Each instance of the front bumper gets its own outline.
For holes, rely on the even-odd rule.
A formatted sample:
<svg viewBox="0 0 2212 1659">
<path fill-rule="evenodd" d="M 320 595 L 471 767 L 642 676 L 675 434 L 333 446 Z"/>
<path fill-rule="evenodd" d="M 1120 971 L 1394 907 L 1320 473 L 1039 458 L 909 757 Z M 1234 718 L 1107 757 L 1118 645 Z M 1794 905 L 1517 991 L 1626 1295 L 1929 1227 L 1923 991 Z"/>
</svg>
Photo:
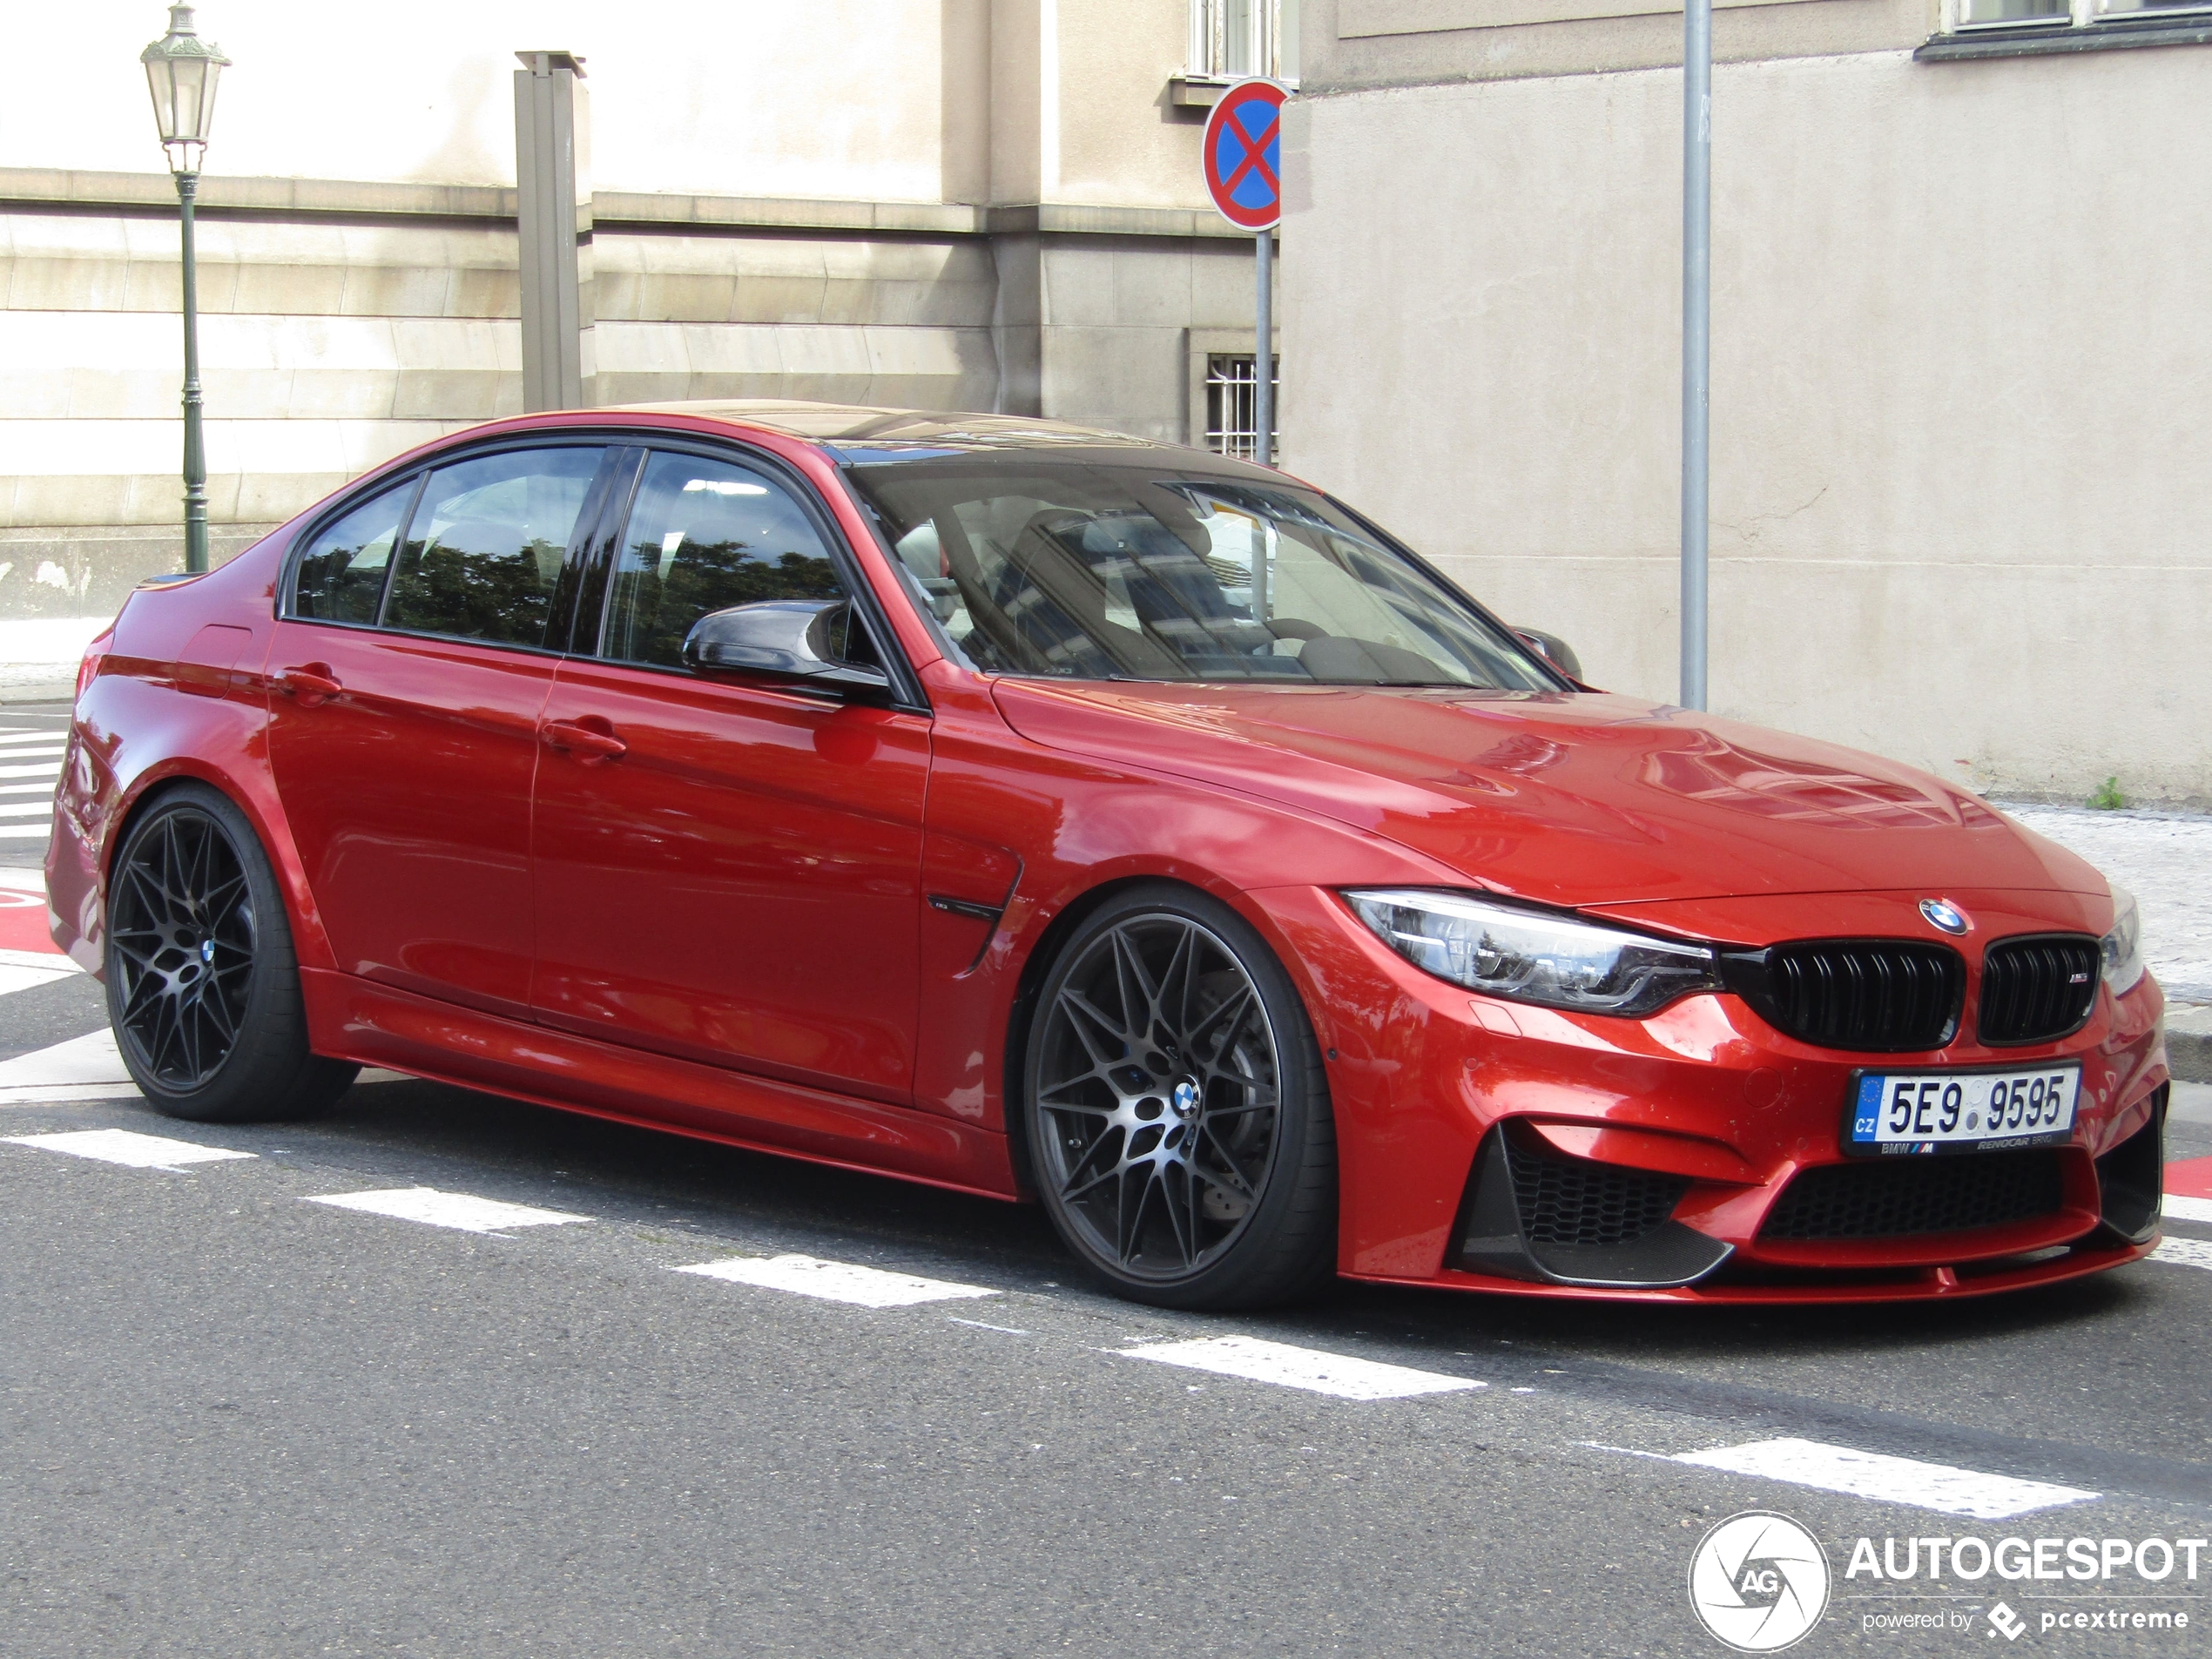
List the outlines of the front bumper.
<svg viewBox="0 0 2212 1659">
<path fill-rule="evenodd" d="M 1703 1302 L 1863 1301 L 1980 1294 L 2076 1277 L 2136 1260 L 2154 1245 L 2166 1072 L 2160 991 L 2148 975 L 2123 998 L 2103 992 L 2087 1027 L 2061 1042 L 2001 1050 L 1979 1047 L 1971 1031 L 1937 1054 L 1874 1055 L 1821 1051 L 1782 1035 L 1731 994 L 1693 995 L 1642 1022 L 1575 1015 L 1477 996 L 1422 973 L 1384 946 L 1327 890 L 1286 887 L 1251 895 L 1288 951 L 1325 1049 L 1339 1132 L 1340 1271 L 1352 1278 L 1525 1294 Z M 2040 1151 L 1866 1161 L 1842 1152 L 1845 1106 L 1858 1069 L 1956 1069 L 2078 1059 L 2084 1071 L 2073 1139 Z M 1553 1224 L 1527 1195 L 1568 1191 L 1581 1226 Z"/>
</svg>

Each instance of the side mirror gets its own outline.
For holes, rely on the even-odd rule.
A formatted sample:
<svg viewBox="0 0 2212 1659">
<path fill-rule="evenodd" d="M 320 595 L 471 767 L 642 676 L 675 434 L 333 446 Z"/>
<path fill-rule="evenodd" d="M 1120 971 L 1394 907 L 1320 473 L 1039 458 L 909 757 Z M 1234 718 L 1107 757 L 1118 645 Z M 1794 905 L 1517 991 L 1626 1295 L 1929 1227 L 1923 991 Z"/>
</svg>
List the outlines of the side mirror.
<svg viewBox="0 0 2212 1659">
<path fill-rule="evenodd" d="M 852 618 L 847 601 L 778 600 L 756 602 L 709 613 L 692 625 L 681 649 L 684 664 L 699 673 L 741 672 L 800 682 L 802 688 L 836 695 L 888 691 L 889 679 L 880 668 L 842 660 L 839 652 Z"/>
<path fill-rule="evenodd" d="M 1532 628 L 1516 626 L 1512 630 L 1515 635 L 1569 678 L 1579 682 L 1584 678 L 1579 660 L 1570 646 L 1557 636 Z"/>
</svg>

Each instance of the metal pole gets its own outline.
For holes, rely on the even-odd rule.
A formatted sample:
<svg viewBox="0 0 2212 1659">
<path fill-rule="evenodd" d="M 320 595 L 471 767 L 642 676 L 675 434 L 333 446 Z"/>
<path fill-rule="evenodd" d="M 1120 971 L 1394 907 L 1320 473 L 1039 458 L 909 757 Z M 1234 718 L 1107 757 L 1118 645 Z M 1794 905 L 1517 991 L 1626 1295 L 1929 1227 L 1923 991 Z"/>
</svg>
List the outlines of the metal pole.
<svg viewBox="0 0 2212 1659">
<path fill-rule="evenodd" d="M 180 202 L 185 374 L 182 396 L 185 430 L 183 459 L 185 562 L 186 572 L 203 573 L 210 567 L 206 510 L 206 474 L 202 428 L 202 396 L 198 364 L 194 213 L 197 173 L 179 172 L 174 175 Z"/>
<path fill-rule="evenodd" d="M 1683 376 L 1681 517 L 1681 599 L 1680 705 L 1700 711 L 1707 707 L 1709 480 L 1711 0 L 1685 0 L 1685 83 L 1683 149 Z"/>
<path fill-rule="evenodd" d="M 1272 465 L 1273 387 L 1274 373 L 1272 347 L 1271 300 L 1272 228 L 1256 235 L 1257 296 L 1257 333 L 1255 363 L 1255 427 L 1254 457 L 1259 465 Z"/>
</svg>

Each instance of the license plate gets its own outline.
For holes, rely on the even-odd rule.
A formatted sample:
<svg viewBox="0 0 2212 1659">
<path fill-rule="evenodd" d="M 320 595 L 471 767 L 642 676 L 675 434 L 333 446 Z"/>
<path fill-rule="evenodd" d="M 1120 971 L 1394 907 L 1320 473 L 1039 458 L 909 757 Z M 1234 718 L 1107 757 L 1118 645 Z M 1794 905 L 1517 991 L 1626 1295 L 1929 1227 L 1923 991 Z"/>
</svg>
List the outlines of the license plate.
<svg viewBox="0 0 2212 1659">
<path fill-rule="evenodd" d="M 1993 1150 L 2059 1143 L 2071 1138 L 2081 1076 L 2078 1063 L 1995 1071 L 1863 1073 L 1858 1076 L 1845 1138 L 1845 1150 L 1860 1155 L 1923 1154 Z"/>
</svg>

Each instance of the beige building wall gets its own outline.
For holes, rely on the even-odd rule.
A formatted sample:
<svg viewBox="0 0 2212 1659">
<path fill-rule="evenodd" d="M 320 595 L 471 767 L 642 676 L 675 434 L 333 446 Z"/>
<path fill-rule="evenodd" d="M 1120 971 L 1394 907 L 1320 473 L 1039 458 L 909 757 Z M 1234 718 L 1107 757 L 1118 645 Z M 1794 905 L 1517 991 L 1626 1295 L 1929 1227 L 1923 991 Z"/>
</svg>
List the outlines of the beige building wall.
<svg viewBox="0 0 2212 1659">
<path fill-rule="evenodd" d="M 598 402 L 754 395 L 1049 414 L 1174 441 L 1188 437 L 1190 333 L 1251 326 L 1251 245 L 1206 207 L 1197 157 L 1204 110 L 1173 96 L 1188 49 L 1190 0 L 676 0 L 626 9 L 556 0 L 381 4 L 368 40 L 356 12 L 282 0 L 211 0 L 198 23 L 230 55 L 200 198 L 199 295 L 213 550 L 219 558 L 368 468 L 417 442 L 522 408 L 512 78 L 516 48 L 561 47 L 587 62 Z M 155 142 L 138 54 L 164 20 L 160 5 L 50 8 L 10 22 L 22 56 L 52 68 L 0 102 L 0 615 L 107 613 L 132 581 L 179 561 L 179 256 L 174 193 Z"/>
<path fill-rule="evenodd" d="M 2212 799 L 2212 330 L 2203 274 L 2212 265 L 2212 54 L 2188 47 L 1933 64 L 1898 49 L 1721 63 L 1714 91 L 1711 704 L 1717 711 L 1878 751 L 1981 788 L 2080 798 L 2110 774 L 2136 799 Z M 1446 44 L 1460 42 L 1470 72 L 1498 60 L 1559 62 L 1547 28 L 1633 47 L 1654 19 L 1634 17 L 1413 37 L 1394 69 L 1364 35 L 1319 66 L 1308 11 L 1308 92 L 1291 106 L 1284 257 L 1285 464 L 1362 504 L 1514 619 L 1566 635 L 1597 685 L 1669 700 L 1677 684 L 1681 78 L 1677 69 L 1442 78 Z M 1783 9 L 1814 36 L 1889 13 L 1880 0 L 1816 0 Z M 1342 0 L 1341 14 L 1373 19 L 1385 0 Z"/>
</svg>

